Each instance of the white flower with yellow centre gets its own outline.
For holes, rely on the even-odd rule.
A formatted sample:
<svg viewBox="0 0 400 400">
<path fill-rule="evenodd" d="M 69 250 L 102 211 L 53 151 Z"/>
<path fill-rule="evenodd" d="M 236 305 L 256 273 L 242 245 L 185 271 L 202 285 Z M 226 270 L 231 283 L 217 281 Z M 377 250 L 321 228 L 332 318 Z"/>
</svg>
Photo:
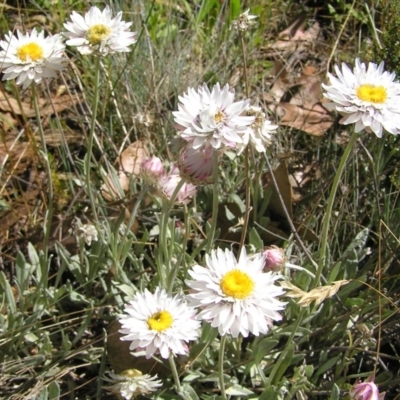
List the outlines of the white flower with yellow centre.
<svg viewBox="0 0 400 400">
<path fill-rule="evenodd" d="M 57 71 L 64 69 L 66 58 L 62 55 L 65 47 L 59 34 L 44 38 L 44 31 L 39 32 L 34 28 L 31 33 L 27 33 L 24 35 L 18 30 L 16 37 L 10 32 L 5 35 L 5 40 L 0 42 L 0 68 L 4 72 L 3 80 L 16 79 L 16 85 L 22 85 L 24 89 L 29 86 L 32 82 L 39 83 L 44 78 L 55 78 L 57 75 Z"/>
<path fill-rule="evenodd" d="M 85 55 L 93 53 L 104 56 L 118 52 L 130 52 L 129 46 L 136 42 L 136 33 L 129 30 L 131 23 L 121 21 L 122 13 L 120 11 L 114 19 L 112 15 L 111 9 L 107 6 L 102 12 L 97 6 L 92 6 L 84 17 L 73 11 L 70 18 L 72 22 L 64 23 L 64 27 L 68 32 L 63 33 L 70 39 L 66 41 L 67 45 L 77 47 L 80 53 Z"/>
<path fill-rule="evenodd" d="M 121 374 L 116 374 L 109 372 L 109 377 L 103 377 L 104 380 L 113 384 L 114 385 L 104 388 L 126 400 L 131 400 L 137 396 L 150 393 L 157 390 L 162 384 L 160 380 L 156 380 L 158 376 L 151 376 L 147 374 L 143 375 L 140 370 L 131 369 L 122 372 Z"/>
<path fill-rule="evenodd" d="M 198 307 L 202 310 L 196 318 L 210 322 L 212 327 L 216 327 L 221 335 L 229 334 L 236 338 L 240 333 L 246 338 L 250 332 L 257 336 L 268 332 L 269 327 L 275 321 L 281 320 L 282 316 L 277 312 L 284 309 L 286 303 L 281 302 L 275 298 L 285 293 L 282 288 L 273 284 L 281 275 L 271 272 L 264 273 L 265 259 L 264 255 L 260 253 L 250 259 L 243 248 L 238 262 L 232 251 L 219 249 L 211 252 L 211 256 L 206 255 L 206 261 L 207 267 L 196 265 L 188 272 L 193 280 L 187 280 L 186 284 L 191 288 L 191 292 L 187 297 L 190 305 Z"/>
<path fill-rule="evenodd" d="M 182 297 L 178 295 L 174 297 L 167 295 L 164 289 L 157 288 L 153 295 L 147 289 L 142 293 L 136 294 L 133 300 L 128 303 L 125 308 L 125 314 L 121 315 L 119 321 L 123 327 L 119 331 L 126 336 L 121 337 L 121 340 L 127 341 L 131 341 L 130 350 L 143 349 L 146 351 L 146 358 L 150 358 L 154 354 L 158 353 L 164 358 L 168 358 L 171 352 L 174 354 L 188 354 L 188 347 L 186 343 L 197 339 L 199 335 L 200 322 L 195 319 L 196 314 L 196 310 L 188 306 Z"/>
<path fill-rule="evenodd" d="M 343 117 L 339 122 L 346 125 L 354 123 L 356 133 L 364 129 L 368 132 L 374 132 L 377 137 L 382 137 L 383 129 L 392 134 L 396 134 L 400 133 L 400 83 L 395 80 L 395 74 L 385 71 L 383 62 L 378 66 L 373 63 L 369 63 L 368 67 L 357 58 L 352 72 L 346 64 L 342 64 L 342 69 L 335 65 L 336 77 L 328 73 L 331 85 L 322 85 L 325 90 L 324 96 L 333 102 L 325 105 L 329 109 L 336 109 Z"/>
<path fill-rule="evenodd" d="M 244 142 L 244 136 L 248 126 L 252 124 L 255 118 L 252 116 L 244 116 L 240 115 L 247 108 L 249 100 L 234 102 L 234 92 L 227 84 L 221 89 L 218 82 L 210 91 L 206 84 L 204 84 L 196 90 L 190 87 L 187 93 L 179 97 L 178 111 L 173 112 L 174 117 L 179 134 L 182 139 L 192 143 L 193 148 L 196 149 L 207 146 L 211 146 L 217 149 L 224 147 L 235 149 Z"/>
<path fill-rule="evenodd" d="M 268 147 L 270 147 L 273 141 L 273 135 L 276 131 L 278 127 L 277 125 L 274 125 L 267 119 L 265 114 L 260 107 L 250 106 L 246 109 L 246 115 L 255 117 L 254 121 L 251 125 L 246 131 L 244 138 L 244 145 L 240 146 L 240 152 L 249 144 L 258 152 L 265 152 Z"/>
</svg>

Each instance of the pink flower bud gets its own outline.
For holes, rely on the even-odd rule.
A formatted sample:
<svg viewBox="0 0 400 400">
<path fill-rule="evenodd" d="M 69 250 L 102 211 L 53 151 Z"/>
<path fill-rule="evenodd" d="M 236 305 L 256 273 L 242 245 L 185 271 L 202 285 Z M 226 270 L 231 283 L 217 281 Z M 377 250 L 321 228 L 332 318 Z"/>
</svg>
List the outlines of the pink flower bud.
<svg viewBox="0 0 400 400">
<path fill-rule="evenodd" d="M 286 259 L 285 255 L 284 250 L 276 246 L 273 246 L 265 248 L 263 252 L 265 257 L 265 265 L 264 269 L 266 270 L 275 271 L 280 271 L 284 265 Z"/>
<path fill-rule="evenodd" d="M 142 177 L 150 183 L 156 183 L 165 173 L 165 169 L 162 162 L 160 158 L 153 156 L 143 162 L 141 166 L 141 173 Z"/>
<path fill-rule="evenodd" d="M 182 179 L 178 172 L 178 167 L 174 166 L 168 175 L 164 175 L 159 179 L 158 184 L 159 187 L 164 194 L 167 199 L 170 200 L 176 188 L 180 183 Z M 184 182 L 181 188 L 177 194 L 174 200 L 174 204 L 187 204 L 191 201 L 192 197 L 196 194 L 197 190 L 196 186 L 188 182 Z"/>
<path fill-rule="evenodd" d="M 378 388 L 374 382 L 374 375 L 372 375 L 364 382 L 359 382 L 353 385 L 353 386 L 350 390 L 350 395 L 351 399 L 356 400 L 382 400 L 384 397 L 384 393 L 380 394 Z"/>
<path fill-rule="evenodd" d="M 213 183 L 213 151 L 218 151 L 209 146 L 198 149 L 194 149 L 192 143 L 189 143 L 181 150 L 178 162 L 181 174 L 186 177 L 194 184 L 208 184 Z"/>
</svg>

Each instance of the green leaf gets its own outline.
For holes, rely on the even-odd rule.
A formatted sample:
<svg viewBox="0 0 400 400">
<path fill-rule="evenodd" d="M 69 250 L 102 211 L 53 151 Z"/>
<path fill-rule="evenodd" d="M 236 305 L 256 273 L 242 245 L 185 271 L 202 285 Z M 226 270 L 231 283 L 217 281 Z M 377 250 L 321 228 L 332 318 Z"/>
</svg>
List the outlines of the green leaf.
<svg viewBox="0 0 400 400">
<path fill-rule="evenodd" d="M 335 383 L 332 388 L 331 397 L 330 395 L 330 400 L 339 400 L 340 396 L 340 390 L 339 388 Z"/>
<path fill-rule="evenodd" d="M 278 389 L 273 386 L 269 386 L 269 387 L 265 389 L 261 395 L 258 400 L 283 400 L 283 398 L 282 394 L 279 389 Z"/>
<path fill-rule="evenodd" d="M 316 377 L 322 374 L 330 369 L 337 364 L 337 362 L 341 359 L 341 355 L 340 355 L 330 359 L 326 362 L 316 371 L 315 376 Z"/>
<path fill-rule="evenodd" d="M 230 0 L 229 19 L 229 24 L 239 16 L 241 8 L 241 4 L 240 0 Z"/>
<path fill-rule="evenodd" d="M 256 249 L 257 250 L 261 250 L 264 248 L 264 244 L 256 229 L 254 227 L 250 230 L 249 235 L 249 244 L 253 245 Z"/>
<path fill-rule="evenodd" d="M 266 337 L 261 340 L 257 345 L 254 350 L 255 356 L 255 364 L 259 364 L 264 357 L 265 356 L 270 353 L 272 349 L 276 347 L 279 342 L 278 340 L 272 339 L 268 337 Z"/>
<path fill-rule="evenodd" d="M 197 17 L 197 23 L 201 23 L 208 15 L 214 7 L 218 7 L 219 10 L 219 4 L 217 0 L 203 0 L 201 8 Z"/>
<path fill-rule="evenodd" d="M 230 395 L 231 396 L 248 396 L 254 394 L 253 392 L 242 386 L 238 384 L 234 384 L 226 389 L 226 394 Z"/>
<path fill-rule="evenodd" d="M 187 383 L 183 383 L 182 386 L 182 393 L 185 399 L 186 400 L 199 400 L 199 398 L 196 392 L 191 386 L 191 385 Z"/>
</svg>

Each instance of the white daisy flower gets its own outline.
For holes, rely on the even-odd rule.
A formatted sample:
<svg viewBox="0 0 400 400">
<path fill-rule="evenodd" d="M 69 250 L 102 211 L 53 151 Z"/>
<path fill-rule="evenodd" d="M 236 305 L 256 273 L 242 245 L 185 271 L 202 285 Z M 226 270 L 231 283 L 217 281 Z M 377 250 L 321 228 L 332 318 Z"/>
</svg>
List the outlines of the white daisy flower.
<svg viewBox="0 0 400 400">
<path fill-rule="evenodd" d="M 118 52 L 130 52 L 129 46 L 136 42 L 136 33 L 128 30 L 132 23 L 121 21 L 122 12 L 119 12 L 115 18 L 112 18 L 112 12 L 108 5 L 102 12 L 97 6 L 92 6 L 89 10 L 83 17 L 74 10 L 70 18 L 72 22 L 64 23 L 64 27 L 68 32 L 63 33 L 69 38 L 65 44 L 72 46 L 77 46 L 80 53 L 85 55 L 94 53 L 104 56 Z"/>
<path fill-rule="evenodd" d="M 105 388 L 116 395 L 120 395 L 124 400 L 130 400 L 142 394 L 149 394 L 152 392 L 157 390 L 162 384 L 160 380 L 157 380 L 157 375 L 153 377 L 147 374 L 143 375 L 140 370 L 133 369 L 124 371 L 120 374 L 108 373 L 109 377 L 104 377 L 103 379 L 108 382 L 113 383 L 113 385 Z"/>
<path fill-rule="evenodd" d="M 257 16 L 249 14 L 250 10 L 251 9 L 247 9 L 244 13 L 240 14 L 237 20 L 232 21 L 232 28 L 240 32 L 243 32 L 248 30 L 250 26 L 254 24 L 256 22 L 252 20 L 258 17 Z"/>
<path fill-rule="evenodd" d="M 42 78 L 53 78 L 57 76 L 57 71 L 61 70 L 65 67 L 64 62 L 66 60 L 63 53 L 65 47 L 59 34 L 52 36 L 44 37 L 44 31 L 39 32 L 34 28 L 31 33 L 26 33 L 24 36 L 19 30 L 16 37 L 10 32 L 4 36 L 6 40 L 0 42 L 0 67 L 4 72 L 3 80 L 9 80 L 17 78 L 16 85 L 22 85 L 24 89 L 30 85 L 33 80 L 37 83 L 41 82 Z"/>
<path fill-rule="evenodd" d="M 250 106 L 246 110 L 246 114 L 250 116 L 254 116 L 255 120 L 247 130 L 246 130 L 244 138 L 244 143 L 240 148 L 240 152 L 250 143 L 257 152 L 265 152 L 268 147 L 272 144 L 273 140 L 273 135 L 278 127 L 277 125 L 273 125 L 271 121 L 267 120 L 265 114 L 260 107 Z"/>
<path fill-rule="evenodd" d="M 226 248 L 225 252 L 220 249 L 211 252 L 211 256 L 206 255 L 207 268 L 196 265 L 188 272 L 194 280 L 187 280 L 186 283 L 193 291 L 187 296 L 189 304 L 202 309 L 197 318 L 211 322 L 211 327 L 217 327 L 221 335 L 230 334 L 236 338 L 240 333 L 246 338 L 250 332 L 257 336 L 261 333 L 266 334 L 273 321 L 282 320 L 281 316 L 277 311 L 284 309 L 285 304 L 275 298 L 285 293 L 282 288 L 274 285 L 274 282 L 282 276 L 273 272 L 264 273 L 263 269 L 265 265 L 265 256 L 261 253 L 250 259 L 243 248 L 238 262 L 232 252 Z"/>
<path fill-rule="evenodd" d="M 123 327 L 119 332 L 127 336 L 120 337 L 123 341 L 133 341 L 130 345 L 130 350 L 141 349 L 145 349 L 146 353 L 146 358 L 150 358 L 154 354 L 159 352 L 162 358 L 168 358 L 171 352 L 174 354 L 188 354 L 188 349 L 187 342 L 198 339 L 199 334 L 198 329 L 201 323 L 195 319 L 196 314 L 196 310 L 188 306 L 181 296 L 177 295 L 174 297 L 168 295 L 164 289 L 157 288 L 153 295 L 147 289 L 142 293 L 136 294 L 133 300 L 128 303 L 125 308 L 125 314 L 121 315 L 119 321 Z"/>
<path fill-rule="evenodd" d="M 383 128 L 391 134 L 398 134 L 400 131 L 400 83 L 395 80 L 395 74 L 385 71 L 383 62 L 378 66 L 373 63 L 369 63 L 367 68 L 365 64 L 356 59 L 353 73 L 346 64 L 342 63 L 342 70 L 335 64 L 336 77 L 331 74 L 328 74 L 331 86 L 321 84 L 326 91 L 323 95 L 334 102 L 326 104 L 327 109 L 336 109 L 343 117 L 339 122 L 345 125 L 355 123 L 355 131 L 358 132 L 364 129 L 369 132 L 374 132 L 377 137 L 382 137 Z"/>
<path fill-rule="evenodd" d="M 239 115 L 248 107 L 249 100 L 234 102 L 234 91 L 230 90 L 229 85 L 225 85 L 221 90 L 219 83 L 216 83 L 211 92 L 205 83 L 196 90 L 190 87 L 187 93 L 179 97 L 178 111 L 173 112 L 174 117 L 181 138 L 192 143 L 194 150 L 207 145 L 218 149 L 223 146 L 234 148 L 243 143 L 243 137 L 248 126 L 252 124 L 255 118 L 250 116 L 243 116 Z"/>
</svg>

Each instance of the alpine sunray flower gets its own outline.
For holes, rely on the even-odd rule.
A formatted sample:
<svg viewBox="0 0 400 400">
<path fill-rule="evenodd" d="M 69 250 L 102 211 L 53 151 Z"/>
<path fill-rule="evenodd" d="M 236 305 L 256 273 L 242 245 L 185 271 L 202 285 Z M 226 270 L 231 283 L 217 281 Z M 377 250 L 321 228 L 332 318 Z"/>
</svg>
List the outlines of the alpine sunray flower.
<svg viewBox="0 0 400 400">
<path fill-rule="evenodd" d="M 103 379 L 108 382 L 114 384 L 105 388 L 106 389 L 126 400 L 130 400 L 142 394 L 149 394 L 154 391 L 162 385 L 161 380 L 156 380 L 158 376 L 151 376 L 147 374 L 143 375 L 140 370 L 133 369 L 125 371 L 120 374 L 108 373 L 109 377 L 104 377 Z"/>
<path fill-rule="evenodd" d="M 16 85 L 22 85 L 24 89 L 30 85 L 33 81 L 37 83 L 41 82 L 42 78 L 53 78 L 57 76 L 57 71 L 61 70 L 65 67 L 64 62 L 66 60 L 63 53 L 65 47 L 59 34 L 51 36 L 44 37 L 44 31 L 38 32 L 35 28 L 29 33 L 23 34 L 18 30 L 15 37 L 11 31 L 5 35 L 5 40 L 0 42 L 0 67 L 4 72 L 3 80 L 10 80 L 16 78 Z"/>
<path fill-rule="evenodd" d="M 210 91 L 205 83 L 196 90 L 190 87 L 184 95 L 179 97 L 178 111 L 173 112 L 174 117 L 180 137 L 185 140 L 192 143 L 193 148 L 197 149 L 204 146 L 211 146 L 217 149 L 223 147 L 236 148 L 238 144 L 244 144 L 243 137 L 248 126 L 252 124 L 255 118 L 254 116 L 243 116 L 241 115 L 248 106 L 249 100 L 245 100 L 234 102 L 234 93 L 227 84 L 221 89 L 218 82 Z"/>
<path fill-rule="evenodd" d="M 199 334 L 198 329 L 201 323 L 195 319 L 196 309 L 189 307 L 181 296 L 177 295 L 173 297 L 168 295 L 165 290 L 158 287 L 153 295 L 146 289 L 143 293 L 139 293 L 125 306 L 125 314 L 121 315 L 119 320 L 122 326 L 121 333 L 125 335 L 120 339 L 126 341 L 131 341 L 130 349 L 145 349 L 147 359 L 159 352 L 162 358 L 168 358 L 171 352 L 174 354 L 187 354 L 188 351 L 187 342 L 197 339 Z"/>
<path fill-rule="evenodd" d="M 382 137 L 383 129 L 392 134 L 398 134 L 400 131 L 400 83 L 395 80 L 395 74 L 385 71 L 383 62 L 378 66 L 373 63 L 369 63 L 368 67 L 357 58 L 352 72 L 347 65 L 343 63 L 341 71 L 339 66 L 335 65 L 336 77 L 328 73 L 331 85 L 322 85 L 325 90 L 324 96 L 333 102 L 325 105 L 329 109 L 336 109 L 343 117 L 339 122 L 345 125 L 355 123 L 355 131 L 358 132 L 364 129 L 369 132 L 374 132 L 377 137 Z"/>
<path fill-rule="evenodd" d="M 132 22 L 127 22 L 121 21 L 122 12 L 119 12 L 115 18 L 112 18 L 112 12 L 108 5 L 102 12 L 97 6 L 92 6 L 89 10 L 83 17 L 74 10 L 71 15 L 71 22 L 64 23 L 64 27 L 68 32 L 63 33 L 70 39 L 65 42 L 70 46 L 77 46 L 79 52 L 85 55 L 94 53 L 104 56 L 118 52 L 130 52 L 129 46 L 136 42 L 136 33 L 129 30 Z"/>
<path fill-rule="evenodd" d="M 198 307 L 202 310 L 196 318 L 211 322 L 211 327 L 217 327 L 221 335 L 230 334 L 236 338 L 240 333 L 246 338 L 250 332 L 257 336 L 261 333 L 266 334 L 273 321 L 282 320 L 281 316 L 277 311 L 284 309 L 285 304 L 275 298 L 285 293 L 282 288 L 273 284 L 281 275 L 271 272 L 264 273 L 265 257 L 261 252 L 252 258 L 248 257 L 244 248 L 243 249 L 238 262 L 232 252 L 226 248 L 225 252 L 220 249 L 211 252 L 211 256 L 206 255 L 206 261 L 207 267 L 196 265 L 188 272 L 193 280 L 187 280 L 186 284 L 191 288 L 191 293 L 187 296 L 190 305 Z"/>
</svg>

